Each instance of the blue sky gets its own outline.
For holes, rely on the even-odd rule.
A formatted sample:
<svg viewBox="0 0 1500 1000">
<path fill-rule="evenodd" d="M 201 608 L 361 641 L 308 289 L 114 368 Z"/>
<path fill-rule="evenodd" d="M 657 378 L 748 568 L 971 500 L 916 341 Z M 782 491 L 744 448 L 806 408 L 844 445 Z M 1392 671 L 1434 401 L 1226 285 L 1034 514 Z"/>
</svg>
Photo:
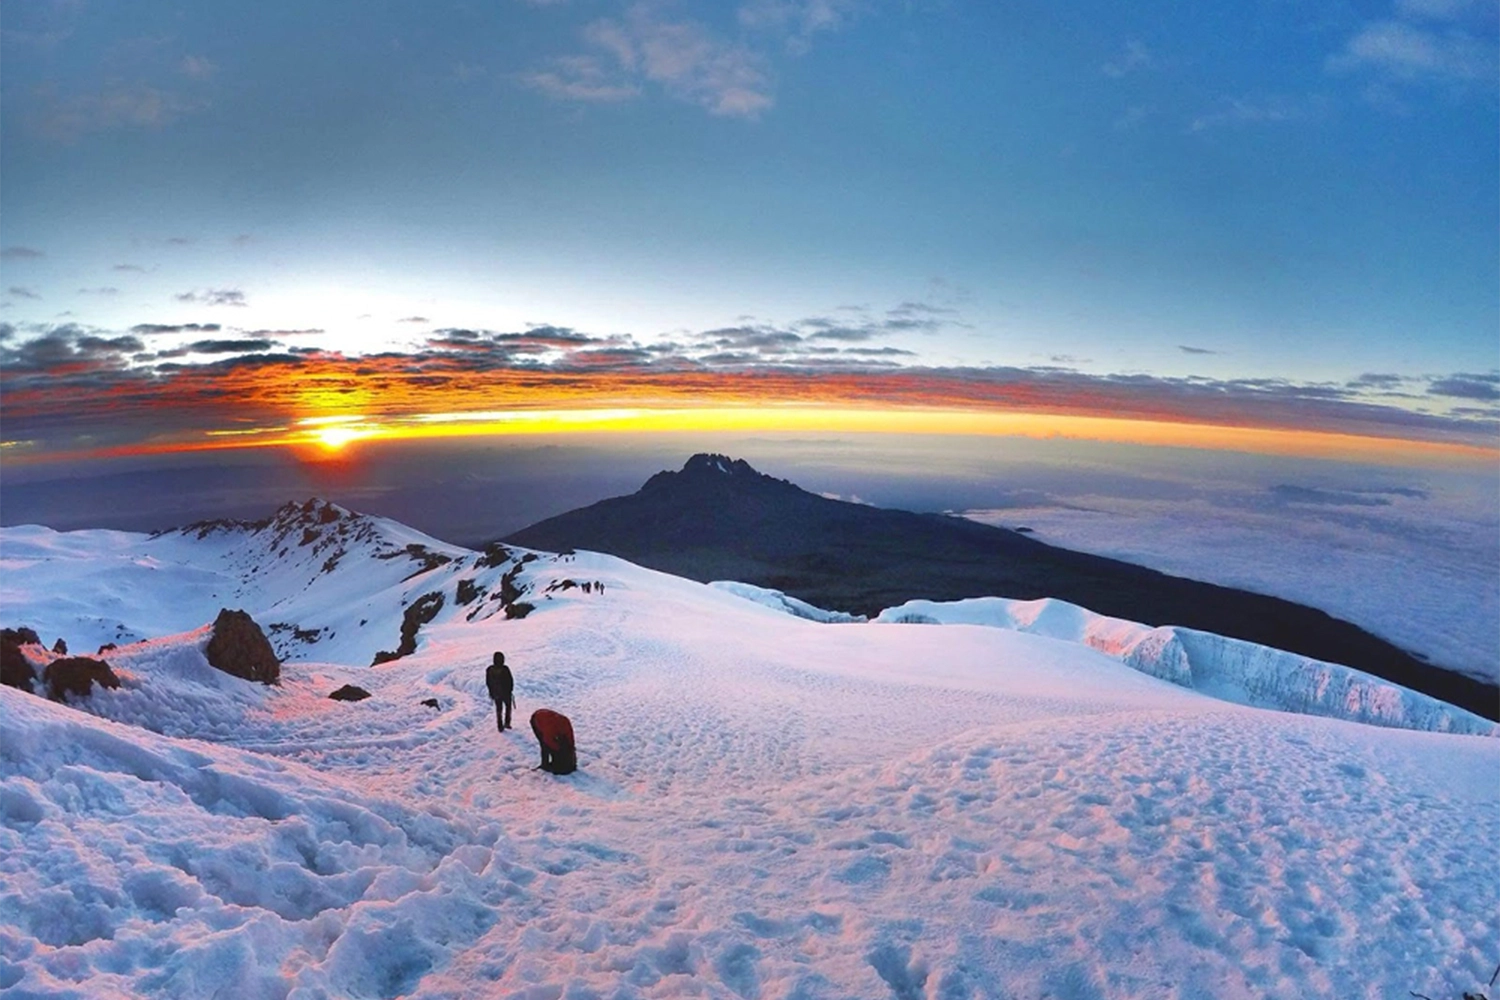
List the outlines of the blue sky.
<svg viewBox="0 0 1500 1000">
<path fill-rule="evenodd" d="M 1368 3 L 1084 4 L 751 0 L 737 4 L 596 0 L 475 3 L 101 3 L 84 0 L 12 0 L 0 25 L 2 339 L 13 371 L 30 363 L 20 347 L 47 337 L 77 355 L 130 332 L 159 355 L 195 337 L 345 352 L 421 350 L 443 328 L 518 332 L 544 323 L 639 347 L 725 329 L 762 331 L 761 341 L 846 326 L 905 365 L 1064 369 L 1081 375 L 1320 385 L 1382 406 L 1454 417 L 1492 435 L 1500 412 L 1500 117 L 1497 113 L 1497 7 L 1493 0 L 1380 0 Z"/>
</svg>

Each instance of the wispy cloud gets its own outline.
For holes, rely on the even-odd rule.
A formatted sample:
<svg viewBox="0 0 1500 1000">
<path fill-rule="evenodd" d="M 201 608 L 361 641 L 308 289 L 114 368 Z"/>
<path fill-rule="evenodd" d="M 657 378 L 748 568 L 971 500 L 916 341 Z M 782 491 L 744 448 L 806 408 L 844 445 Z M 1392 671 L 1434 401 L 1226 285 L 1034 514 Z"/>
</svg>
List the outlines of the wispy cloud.
<svg viewBox="0 0 1500 1000">
<path fill-rule="evenodd" d="M 147 269 L 139 265 L 124 263 L 111 266 L 112 270 L 118 272 L 147 273 Z"/>
<path fill-rule="evenodd" d="M 8 293 L 14 297 L 32 300 L 39 300 L 41 295 L 31 288 L 20 286 L 9 286 Z"/>
<path fill-rule="evenodd" d="M 523 84 L 553 99 L 593 103 L 615 103 L 640 96 L 641 88 L 616 71 L 606 67 L 600 58 L 588 55 L 563 56 L 552 60 L 549 68 L 521 74 L 520 79 Z"/>
<path fill-rule="evenodd" d="M 597 20 L 586 27 L 582 36 L 590 51 L 554 59 L 545 68 L 521 75 L 520 82 L 556 99 L 597 102 L 626 100 L 643 93 L 647 86 L 657 87 L 671 98 L 700 106 L 718 116 L 755 118 L 772 106 L 773 100 L 765 57 L 744 44 L 723 38 L 699 21 L 665 16 L 660 5 L 647 2 L 633 4 L 622 17 Z"/>
<path fill-rule="evenodd" d="M 1126 41 L 1120 55 L 1103 65 L 1100 70 L 1104 75 L 1118 79 L 1137 71 L 1151 67 L 1153 62 L 1151 54 L 1145 45 L 1138 40 L 1132 39 Z"/>
<path fill-rule="evenodd" d="M 1321 99 L 1294 99 L 1277 96 L 1263 97 L 1243 97 L 1226 99 L 1214 110 L 1197 116 L 1189 124 L 1190 131 L 1199 132 L 1220 127 L 1276 124 L 1300 121 L 1311 117 L 1322 110 L 1324 103 Z"/>
<path fill-rule="evenodd" d="M 78 294 L 108 297 L 118 295 L 120 289 L 110 286 L 89 287 L 78 288 Z"/>
<path fill-rule="evenodd" d="M 1343 50 L 1330 58 L 1327 64 L 1330 71 L 1340 73 L 1366 70 L 1398 81 L 1477 82 L 1494 80 L 1497 68 L 1495 46 L 1457 27 L 1437 29 L 1400 21 L 1388 20 L 1367 24 L 1347 42 Z"/>
<path fill-rule="evenodd" d="M 1221 352 L 1211 349 L 1189 345 L 1178 345 L 1179 351 L 1192 355 L 1215 355 Z"/>
<path fill-rule="evenodd" d="M 41 258 L 45 256 L 44 252 L 25 246 L 9 246 L 0 251 L 0 259 L 9 260 L 25 260 Z"/>
<path fill-rule="evenodd" d="M 46 139 L 70 144 L 91 133 L 133 128 L 160 129 L 208 106 L 207 100 L 141 83 L 110 82 L 93 93 L 62 95 L 54 85 L 43 85 L 34 93 L 35 106 L 29 121 L 33 128 Z"/>
<path fill-rule="evenodd" d="M 737 11 L 738 22 L 744 27 L 753 30 L 773 33 L 783 39 L 788 49 L 796 54 L 804 54 L 809 50 L 815 34 L 842 29 L 857 15 L 863 5 L 859 0 L 747 0 Z"/>
<path fill-rule="evenodd" d="M 179 70 L 183 75 L 196 80 L 205 80 L 213 76 L 218 70 L 217 65 L 207 58 L 202 56 L 189 55 L 184 57 L 179 66 Z"/>
<path fill-rule="evenodd" d="M 237 289 L 208 289 L 200 291 L 190 291 L 179 294 L 173 297 L 179 302 L 215 306 L 229 306 L 242 307 L 247 305 L 244 292 Z"/>
</svg>

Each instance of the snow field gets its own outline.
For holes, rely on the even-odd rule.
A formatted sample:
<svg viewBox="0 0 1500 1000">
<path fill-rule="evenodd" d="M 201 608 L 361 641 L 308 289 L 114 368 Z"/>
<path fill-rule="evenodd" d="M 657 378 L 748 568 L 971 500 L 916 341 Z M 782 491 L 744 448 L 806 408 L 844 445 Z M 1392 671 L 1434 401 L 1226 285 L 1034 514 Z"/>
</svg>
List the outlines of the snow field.
<svg viewBox="0 0 1500 1000">
<path fill-rule="evenodd" d="M 1489 980 L 1500 920 L 1500 739 L 1384 728 L 1242 706 L 1143 673 L 1071 636 L 1083 609 L 1032 609 L 1070 640 L 974 624 L 823 624 L 603 556 L 584 553 L 529 562 L 518 577 L 537 609 L 520 621 L 449 604 L 421 631 L 416 654 L 388 663 L 289 661 L 277 689 L 222 676 L 202 662 L 203 629 L 115 650 L 123 685 L 71 708 L 0 688 L 0 994 L 8 996 L 656 998 L 1322 997 L 1455 996 Z M 368 604 L 381 645 L 393 647 L 403 601 L 475 575 L 471 566 L 444 565 L 408 581 L 370 574 L 365 592 L 336 572 L 306 586 L 298 599 L 341 637 Z M 541 773 L 525 717 L 543 704 L 569 714 L 579 735 L 580 772 L 562 779 Z M 517 731 L 497 734 L 482 671 L 499 648 L 517 674 Z M 348 681 L 372 691 L 366 702 L 332 703 L 325 694 Z M 546 589 L 563 578 L 605 582 L 604 593 Z M 7 604 L 7 615 L 28 623 L 29 607 Z"/>
</svg>

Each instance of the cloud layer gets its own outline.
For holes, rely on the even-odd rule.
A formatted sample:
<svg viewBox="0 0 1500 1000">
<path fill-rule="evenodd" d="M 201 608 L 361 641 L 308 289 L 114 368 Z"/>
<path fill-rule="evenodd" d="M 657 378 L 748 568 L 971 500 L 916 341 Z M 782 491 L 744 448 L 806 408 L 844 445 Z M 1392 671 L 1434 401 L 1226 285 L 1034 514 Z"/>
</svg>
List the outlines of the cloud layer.
<svg viewBox="0 0 1500 1000">
<path fill-rule="evenodd" d="M 237 331 L 212 323 L 139 323 L 122 334 L 69 324 L 25 331 L 0 323 L 0 412 L 10 441 L 31 441 L 34 452 L 203 440 L 208 433 L 236 428 L 280 428 L 301 417 L 354 412 L 373 420 L 510 410 L 799 405 L 1047 414 L 1334 433 L 1493 447 L 1500 436 L 1500 372 L 1458 373 L 1419 379 L 1370 372 L 1343 383 L 1088 373 L 1065 367 L 938 367 L 914 365 L 912 352 L 880 341 L 896 332 L 930 330 L 955 321 L 940 307 L 910 301 L 882 312 L 850 311 L 844 318 L 812 317 L 790 324 L 755 323 L 691 332 L 657 343 L 542 324 L 519 332 L 445 327 L 429 333 L 411 350 L 352 356 L 286 342 L 310 331 Z M 1426 412 L 1410 403 L 1448 398 L 1465 403 L 1446 412 Z"/>
</svg>

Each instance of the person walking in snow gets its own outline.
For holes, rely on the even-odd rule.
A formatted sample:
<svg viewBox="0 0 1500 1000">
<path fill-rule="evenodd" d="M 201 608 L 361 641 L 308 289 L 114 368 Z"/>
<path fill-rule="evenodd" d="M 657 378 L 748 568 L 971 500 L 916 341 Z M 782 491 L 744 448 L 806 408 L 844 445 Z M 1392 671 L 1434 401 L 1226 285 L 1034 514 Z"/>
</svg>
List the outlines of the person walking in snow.
<svg viewBox="0 0 1500 1000">
<path fill-rule="evenodd" d="M 496 651 L 493 656 L 493 661 L 486 671 L 486 683 L 490 696 L 495 703 L 498 731 L 503 732 L 511 725 L 511 716 L 514 703 L 514 681 L 512 673 L 506 664 L 503 652 Z"/>
</svg>

